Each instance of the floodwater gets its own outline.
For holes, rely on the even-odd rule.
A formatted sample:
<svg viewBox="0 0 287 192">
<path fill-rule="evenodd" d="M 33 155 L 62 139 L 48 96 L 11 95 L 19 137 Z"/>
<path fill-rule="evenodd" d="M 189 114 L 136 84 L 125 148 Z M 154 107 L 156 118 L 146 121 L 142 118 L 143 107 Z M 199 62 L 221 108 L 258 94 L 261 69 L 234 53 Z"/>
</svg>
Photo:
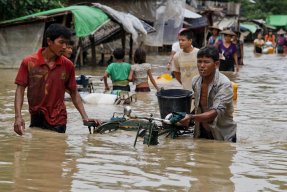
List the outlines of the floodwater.
<svg viewBox="0 0 287 192">
<path fill-rule="evenodd" d="M 14 118 L 13 104 L 15 88 L 13 83 L 17 70 L 1 70 L 0 99 L 0 191 L 15 191 L 26 192 L 35 191 L 48 192 L 59 191 L 63 192 L 70 191 L 135 191 L 139 192 L 148 191 L 228 191 L 246 192 L 261 191 L 287 191 L 287 134 L 286 129 L 287 115 L 287 83 L 287 60 L 285 56 L 271 55 L 254 55 L 249 47 L 245 48 L 245 64 L 237 75 L 226 74 L 239 85 L 238 92 L 238 100 L 234 101 L 235 109 L 234 117 L 238 124 L 238 143 L 233 143 L 205 140 L 194 140 L 190 136 L 174 139 L 161 137 L 157 146 L 144 146 L 141 139 L 134 149 L 133 145 L 136 132 L 118 131 L 108 134 L 98 134 L 90 135 L 87 128 L 82 125 L 80 116 L 71 103 L 67 101 L 68 115 L 68 128 L 66 134 L 62 134 L 36 129 L 27 128 L 24 136 L 17 136 L 12 129 Z M 152 113 L 158 117 L 159 109 L 153 86 L 152 92 L 138 95 L 138 100 L 131 105 L 136 115 L 148 115 Z M 123 112 L 123 105 L 99 105 L 85 105 L 86 110 L 90 117 L 105 119 L 111 118 L 113 112 Z M 153 75 L 157 76 L 164 72 L 164 63 L 168 60 L 168 56 L 153 56 L 148 58 L 155 68 Z M 97 92 L 103 92 L 103 84 L 99 80 L 104 67 L 91 70 L 77 70 L 77 74 L 93 74 Z M 178 87 L 178 83 L 159 80 L 160 87 L 173 88 Z M 27 100 L 25 99 L 23 113 L 28 128 L 29 122 L 29 116 L 27 108 Z"/>
</svg>

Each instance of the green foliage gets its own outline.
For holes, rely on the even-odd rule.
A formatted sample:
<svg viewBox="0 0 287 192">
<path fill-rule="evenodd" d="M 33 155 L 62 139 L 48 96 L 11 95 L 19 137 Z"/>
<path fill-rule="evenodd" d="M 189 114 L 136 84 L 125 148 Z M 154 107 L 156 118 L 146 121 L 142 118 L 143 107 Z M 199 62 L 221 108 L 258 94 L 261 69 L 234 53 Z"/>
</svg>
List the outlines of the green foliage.
<svg viewBox="0 0 287 192">
<path fill-rule="evenodd" d="M 63 7 L 67 2 L 67 0 L 0 0 L 0 21 L 11 19 L 27 15 L 54 8 Z M 273 15 L 277 14 L 278 15 L 282 14 L 283 15 L 287 15 L 287 0 L 254 0 L 257 2 L 254 4 L 249 2 L 249 0 L 216 0 L 219 2 L 241 2 L 241 16 L 245 17 L 249 19 L 266 19 L 266 17 L 273 14 Z M 190 3 L 190 0 L 186 0 L 187 3 Z"/>
<path fill-rule="evenodd" d="M 0 17 L 0 21 L 11 19 L 39 12 L 55 8 L 63 7 L 66 2 L 66 0 L 0 0 L 0 13 L 1 11 Z"/>
<path fill-rule="evenodd" d="M 249 19 L 263 19 L 265 20 L 267 16 L 272 15 L 287 15 L 287 11 L 286 6 L 287 8 L 287 2 L 286 0 L 282 1 L 270 0 L 255 0 L 256 2 L 255 4 L 251 3 L 247 0 L 242 0 L 241 3 L 241 16 L 245 17 Z"/>
<path fill-rule="evenodd" d="M 253 0 L 257 3 L 252 3 L 248 0 L 211 0 L 209 1 L 226 2 L 233 2 L 237 3 L 240 2 L 241 4 L 241 16 L 245 17 L 249 19 L 263 19 L 265 20 L 267 16 L 272 15 L 287 15 L 287 0 Z M 187 4 L 191 2 L 191 0 L 186 0 Z"/>
</svg>

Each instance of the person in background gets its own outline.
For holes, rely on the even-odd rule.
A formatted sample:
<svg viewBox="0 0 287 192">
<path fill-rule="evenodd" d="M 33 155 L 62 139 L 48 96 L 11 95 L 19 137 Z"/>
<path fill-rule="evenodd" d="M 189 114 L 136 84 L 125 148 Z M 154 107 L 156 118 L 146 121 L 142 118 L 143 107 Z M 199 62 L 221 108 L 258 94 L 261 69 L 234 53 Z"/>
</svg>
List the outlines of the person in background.
<svg viewBox="0 0 287 192">
<path fill-rule="evenodd" d="M 135 64 L 132 65 L 130 71 L 128 80 L 134 82 L 135 85 L 136 83 L 136 87 L 135 91 L 138 92 L 150 92 L 150 90 L 148 82 L 148 77 L 158 92 L 160 90 L 155 81 L 152 75 L 151 66 L 151 64 L 147 63 L 146 62 L 146 54 L 145 50 L 141 48 L 137 48 L 134 54 L 134 60 Z"/>
<path fill-rule="evenodd" d="M 284 52 L 284 47 L 286 43 L 285 41 L 286 41 L 285 37 L 284 36 L 286 32 L 282 29 L 281 29 L 276 33 L 278 34 L 277 41 L 277 53 L 279 54 L 283 54 Z"/>
<path fill-rule="evenodd" d="M 104 78 L 105 90 L 110 90 L 109 86 L 107 82 L 107 78 L 110 77 L 112 81 L 113 86 L 112 91 L 117 90 L 130 91 L 130 88 L 128 79 L 131 67 L 132 66 L 128 63 L 124 62 L 125 53 L 123 49 L 121 48 L 116 48 L 113 52 L 113 57 L 114 57 L 116 61 L 108 65 L 108 66 L 104 74 Z"/>
<path fill-rule="evenodd" d="M 262 38 L 262 34 L 260 33 L 257 34 L 257 39 L 254 40 L 254 52 L 257 53 L 262 53 L 264 44 L 265 44 L 265 42 Z"/>
<path fill-rule="evenodd" d="M 285 40 L 285 43 L 283 47 L 284 49 L 284 54 L 287 54 L 287 34 L 285 32 L 284 36 Z"/>
<path fill-rule="evenodd" d="M 198 50 L 198 49 L 192 46 L 192 32 L 188 29 L 184 29 L 186 30 L 181 31 L 178 38 L 181 50 L 174 55 L 174 57 L 172 65 L 172 70 L 174 73 L 175 77 L 180 84 L 182 84 L 183 88 L 183 89 L 190 90 L 192 89 L 191 84 L 192 77 L 193 77 L 198 74 L 197 67 L 197 61 L 196 57 Z"/>
<path fill-rule="evenodd" d="M 178 42 L 174 42 L 172 45 L 172 49 L 171 52 L 170 59 L 167 65 L 167 70 L 170 70 L 174 55 L 181 50 L 183 49 L 180 48 L 179 41 L 176 41 Z M 188 28 L 183 28 L 179 30 L 177 38 L 178 38 L 178 37 L 181 32 L 182 31 L 187 29 Z"/>
<path fill-rule="evenodd" d="M 232 42 L 236 45 L 237 49 L 238 64 L 241 65 L 243 65 L 244 51 L 244 47 L 242 39 L 241 41 L 240 38 L 241 33 L 239 31 L 235 31 L 235 34 L 237 35 L 233 36 Z"/>
<path fill-rule="evenodd" d="M 219 26 L 215 25 L 211 26 L 208 28 L 210 29 L 212 34 L 209 38 L 207 44 L 207 45 L 211 45 L 217 47 L 222 43 L 222 38 L 220 34 L 221 28 L 220 30 Z"/>
<path fill-rule="evenodd" d="M 27 94 L 29 110 L 31 117 L 30 127 L 37 127 L 54 131 L 65 134 L 67 121 L 67 113 L 64 98 L 65 90 L 69 91 L 73 103 L 81 115 L 84 124 L 89 121 L 94 121 L 98 126 L 101 122 L 96 119 L 90 119 L 86 113 L 84 107 L 77 89 L 75 77 L 75 72 L 73 63 L 63 55 L 67 47 L 67 43 L 70 39 L 71 33 L 67 28 L 59 24 L 51 24 L 47 29 L 45 35 L 45 41 L 47 41 L 47 47 L 39 49 L 37 53 L 25 57 L 22 62 L 15 80 L 16 88 L 14 105 L 15 109 L 15 114 L 14 131 L 21 136 L 25 130 L 25 123 L 21 113 L 24 97 L 25 89 L 27 88 Z"/>
<path fill-rule="evenodd" d="M 277 47 L 276 46 L 276 40 L 275 36 L 271 30 L 270 31 L 269 29 L 268 34 L 265 35 L 265 43 L 270 42 L 271 43 L 273 48 Z"/>
<path fill-rule="evenodd" d="M 67 44 L 67 46 L 64 53 L 63 54 L 63 55 L 72 61 L 73 57 L 72 59 L 73 49 L 75 42 L 73 40 L 69 40 Z"/>
<path fill-rule="evenodd" d="M 188 114 L 179 122 L 187 127 L 192 119 L 195 123 L 194 136 L 196 138 L 202 138 L 214 140 L 219 140 L 232 142 L 236 142 L 237 138 L 236 137 L 237 124 L 233 119 L 233 90 L 231 82 L 227 77 L 218 71 L 219 61 L 219 52 L 214 46 L 208 46 L 199 50 L 197 56 L 197 63 L 199 75 L 192 79 L 192 86 L 194 93 L 194 114 Z"/>
<path fill-rule="evenodd" d="M 218 48 L 220 55 L 220 63 L 219 70 L 222 71 L 239 71 L 238 59 L 237 54 L 237 49 L 235 44 L 233 44 L 231 40 L 233 36 L 237 35 L 236 34 L 230 30 L 225 30 L 221 32 L 224 36 L 224 39 L 223 43 L 219 44 Z M 235 67 L 236 65 L 236 69 Z"/>
</svg>

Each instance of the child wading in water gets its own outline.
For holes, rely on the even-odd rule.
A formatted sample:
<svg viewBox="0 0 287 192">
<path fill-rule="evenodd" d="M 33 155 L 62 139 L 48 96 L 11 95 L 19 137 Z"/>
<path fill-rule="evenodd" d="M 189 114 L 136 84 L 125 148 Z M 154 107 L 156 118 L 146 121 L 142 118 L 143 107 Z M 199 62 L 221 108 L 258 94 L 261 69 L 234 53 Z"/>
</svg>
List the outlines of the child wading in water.
<svg viewBox="0 0 287 192">
<path fill-rule="evenodd" d="M 135 92 L 150 92 L 150 90 L 148 82 L 148 76 L 153 85 L 157 90 L 158 91 L 160 90 L 157 85 L 152 75 L 151 68 L 151 64 L 147 63 L 146 62 L 146 52 L 141 48 L 137 48 L 134 54 L 134 60 L 135 64 L 131 66 L 131 70 L 129 76 L 129 81 L 133 81 L 136 86 Z"/>
<path fill-rule="evenodd" d="M 105 72 L 104 77 L 105 90 L 110 90 L 110 89 L 107 82 L 107 78 L 110 77 L 112 81 L 113 86 L 112 90 L 117 90 L 130 91 L 130 88 L 128 79 L 131 67 L 129 63 L 124 62 L 124 58 L 125 54 L 124 50 L 120 48 L 116 48 L 113 52 L 113 55 L 116 60 L 117 61 L 110 64 L 109 64 Z"/>
</svg>

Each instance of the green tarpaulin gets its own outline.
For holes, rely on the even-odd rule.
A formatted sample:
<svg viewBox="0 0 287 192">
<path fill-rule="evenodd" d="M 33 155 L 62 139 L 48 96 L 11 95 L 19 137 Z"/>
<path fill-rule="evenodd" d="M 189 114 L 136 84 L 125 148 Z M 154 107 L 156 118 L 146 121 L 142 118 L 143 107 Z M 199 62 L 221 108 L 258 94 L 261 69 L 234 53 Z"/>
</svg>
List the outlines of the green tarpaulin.
<svg viewBox="0 0 287 192">
<path fill-rule="evenodd" d="M 270 15 L 272 16 L 268 16 L 266 20 L 267 24 L 278 27 L 283 26 L 281 27 L 286 27 L 287 25 L 287 15 Z"/>
<path fill-rule="evenodd" d="M 77 36 L 79 37 L 83 37 L 89 35 L 93 33 L 103 25 L 109 21 L 109 17 L 103 11 L 99 9 L 94 7 L 84 6 L 71 6 L 69 7 L 59 8 L 46 11 L 14 19 L 1 22 L 0 24 L 11 23 L 27 20 L 36 17 L 50 15 L 69 11 L 73 13 L 75 20 L 75 31 Z"/>
</svg>

